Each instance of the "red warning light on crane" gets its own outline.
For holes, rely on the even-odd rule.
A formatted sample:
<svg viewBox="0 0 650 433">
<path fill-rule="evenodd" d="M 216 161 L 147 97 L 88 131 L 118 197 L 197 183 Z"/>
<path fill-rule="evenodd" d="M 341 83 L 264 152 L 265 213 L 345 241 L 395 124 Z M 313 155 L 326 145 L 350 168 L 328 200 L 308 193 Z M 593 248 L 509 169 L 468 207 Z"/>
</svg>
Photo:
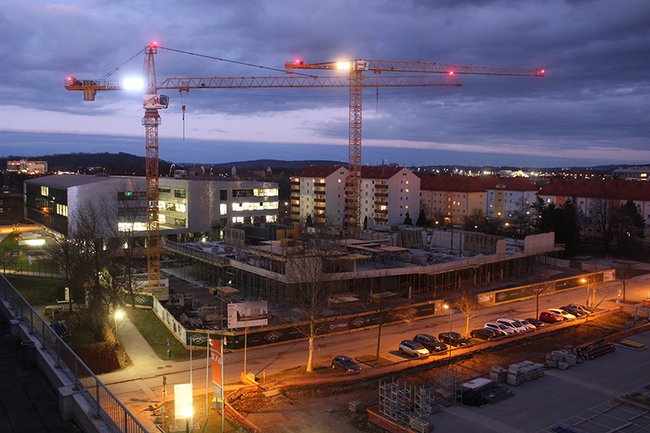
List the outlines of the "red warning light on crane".
<svg viewBox="0 0 650 433">
<path fill-rule="evenodd" d="M 448 73 L 450 76 L 454 75 L 454 71 L 449 71 L 449 73 Z"/>
<path fill-rule="evenodd" d="M 297 58 L 294 60 L 294 64 L 299 65 L 303 65 L 304 63 L 304 61 L 299 58 Z"/>
</svg>

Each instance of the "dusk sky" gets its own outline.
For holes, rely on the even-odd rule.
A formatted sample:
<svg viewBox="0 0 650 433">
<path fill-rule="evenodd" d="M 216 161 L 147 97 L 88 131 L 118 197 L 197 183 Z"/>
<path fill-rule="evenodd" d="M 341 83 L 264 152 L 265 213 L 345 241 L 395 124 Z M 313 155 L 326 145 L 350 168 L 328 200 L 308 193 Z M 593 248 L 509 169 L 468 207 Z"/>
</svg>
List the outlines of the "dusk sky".
<svg viewBox="0 0 650 433">
<path fill-rule="evenodd" d="M 96 79 L 122 65 L 153 39 L 162 46 L 281 69 L 285 61 L 299 57 L 310 63 L 355 58 L 432 61 L 451 64 L 545 68 L 546 78 L 462 75 L 460 88 L 381 88 L 364 90 L 363 131 L 363 163 L 395 162 L 404 165 L 466 164 L 471 165 L 571 166 L 650 163 L 650 4 L 648 0 L 483 1 L 479 0 L 327 1 L 191 1 L 85 0 L 63 2 L 30 0 L 4 0 L 0 9 L 0 77 L 0 156 L 84 152 L 127 152 L 144 156 L 141 95 L 124 91 L 100 92 L 95 102 L 84 102 L 81 92 L 66 92 L 63 79 L 70 73 L 80 79 Z M 288 160 L 315 159 L 347 160 L 348 122 L 348 94 L 346 89 L 212 89 L 190 91 L 186 98 L 172 90 L 170 108 L 161 112 L 160 157 L 172 162 L 210 163 L 265 158 Z M 159 50 L 157 60 L 158 81 L 171 77 L 276 75 L 280 73 Z M 142 73 L 143 53 L 110 75 L 113 82 Z M 182 141 L 181 103 L 187 103 L 186 140 Z"/>
</svg>

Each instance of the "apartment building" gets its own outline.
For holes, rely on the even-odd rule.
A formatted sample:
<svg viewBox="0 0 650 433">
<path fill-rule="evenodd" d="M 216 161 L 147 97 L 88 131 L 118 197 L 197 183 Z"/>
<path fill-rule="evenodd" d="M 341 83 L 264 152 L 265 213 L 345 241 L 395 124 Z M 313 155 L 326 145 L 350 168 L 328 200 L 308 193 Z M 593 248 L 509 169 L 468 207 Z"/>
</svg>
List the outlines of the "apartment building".
<svg viewBox="0 0 650 433">
<path fill-rule="evenodd" d="M 541 189 L 537 195 L 547 204 L 563 205 L 571 198 L 585 217 L 591 215 L 596 207 L 600 207 L 605 200 L 607 208 L 620 206 L 630 200 L 634 202 L 641 215 L 645 218 L 646 227 L 650 227 L 650 183 L 644 181 L 624 180 L 589 180 L 555 179 Z"/>
<path fill-rule="evenodd" d="M 146 208 L 145 179 L 141 177 L 73 175 L 52 175 L 25 181 L 24 187 L 25 201 L 25 216 L 28 220 L 45 226 L 62 234 L 73 233 L 78 216 L 91 209 L 100 223 L 101 236 L 112 237 L 118 231 L 146 232 Z M 278 213 L 278 184 L 268 182 L 215 180 L 177 179 L 161 177 L 159 185 L 159 221 L 161 234 L 202 233 L 239 223 L 257 224 L 276 221 Z"/>
<path fill-rule="evenodd" d="M 350 172 L 343 166 L 309 166 L 300 170 L 291 180 L 290 213 L 293 222 L 304 224 L 310 215 L 313 223 L 339 226 L 343 224 L 345 216 L 345 182 Z"/>
<path fill-rule="evenodd" d="M 518 177 L 486 177 L 481 179 L 484 185 L 486 193 L 486 210 L 485 215 L 490 218 L 502 219 L 507 220 L 519 213 L 524 212 L 533 212 L 532 205 L 536 202 L 538 189 L 531 181 L 526 178 Z"/>
<path fill-rule="evenodd" d="M 368 226 L 402 224 L 408 213 L 413 223 L 417 220 L 420 209 L 420 178 L 407 168 L 392 166 L 366 166 L 361 168 L 360 203 L 360 223 L 364 223 L 367 217 Z"/>
<path fill-rule="evenodd" d="M 480 177 L 462 176 L 425 176 L 420 179 L 420 203 L 425 212 L 425 216 L 432 221 L 437 217 L 443 216 L 453 223 L 462 223 L 464 218 L 479 210 L 485 215 L 487 202 L 485 185 Z"/>
</svg>

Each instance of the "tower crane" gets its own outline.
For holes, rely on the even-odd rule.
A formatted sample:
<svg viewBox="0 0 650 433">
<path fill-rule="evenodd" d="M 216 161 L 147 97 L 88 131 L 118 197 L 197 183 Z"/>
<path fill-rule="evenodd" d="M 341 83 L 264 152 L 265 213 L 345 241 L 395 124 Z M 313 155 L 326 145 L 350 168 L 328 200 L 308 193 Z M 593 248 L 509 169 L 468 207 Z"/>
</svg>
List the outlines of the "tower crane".
<svg viewBox="0 0 650 433">
<path fill-rule="evenodd" d="M 486 66 L 469 66 L 421 61 L 383 60 L 372 60 L 360 59 L 314 63 L 307 63 L 299 59 L 293 61 L 285 62 L 285 70 L 292 71 L 297 69 L 320 70 L 332 70 L 347 71 L 349 75 L 349 133 L 348 156 L 348 169 L 350 174 L 347 180 L 345 192 L 346 198 L 346 220 L 349 227 L 357 227 L 360 223 L 360 192 L 362 157 L 362 92 L 364 72 L 374 72 L 376 77 L 384 73 L 436 73 L 451 76 L 464 74 L 483 75 L 544 77 L 545 69 L 496 67 Z"/>
<path fill-rule="evenodd" d="M 234 77 L 220 77 L 168 78 L 158 83 L 156 77 L 155 56 L 159 49 L 175 50 L 158 46 L 155 41 L 145 47 L 144 51 L 145 55 L 146 93 L 143 98 L 144 116 L 141 123 L 145 126 L 147 225 L 147 255 L 148 285 L 150 289 L 160 287 L 160 240 L 158 198 L 159 174 L 158 161 L 159 139 L 158 133 L 160 122 L 159 110 L 168 108 L 170 97 L 158 93 L 159 90 L 176 90 L 187 93 L 191 89 L 298 88 L 357 88 L 370 87 L 438 87 L 461 86 L 460 82 L 453 77 L 434 77 L 430 75 L 380 75 L 368 77 L 351 74 L 350 77 L 294 75 Z M 98 91 L 126 90 L 127 86 L 100 80 L 80 80 L 73 76 L 68 76 L 65 81 L 65 89 L 71 91 L 82 91 L 85 101 L 94 101 Z M 354 85 L 348 80 L 355 79 Z"/>
</svg>

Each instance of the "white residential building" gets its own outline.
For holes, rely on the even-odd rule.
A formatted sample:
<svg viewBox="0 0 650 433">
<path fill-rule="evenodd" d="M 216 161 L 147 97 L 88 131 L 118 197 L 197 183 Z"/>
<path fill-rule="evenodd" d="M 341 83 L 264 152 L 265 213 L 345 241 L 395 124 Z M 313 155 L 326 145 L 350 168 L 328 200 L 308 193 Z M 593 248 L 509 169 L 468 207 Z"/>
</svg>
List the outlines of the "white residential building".
<svg viewBox="0 0 650 433">
<path fill-rule="evenodd" d="M 420 204 L 420 179 L 407 168 L 392 166 L 370 166 L 361 168 L 360 209 L 360 224 L 364 223 L 367 217 L 368 226 L 402 224 L 408 214 L 414 224 L 419 216 Z"/>
<path fill-rule="evenodd" d="M 490 218 L 502 219 L 506 220 L 522 212 L 533 212 L 532 206 L 536 201 L 538 188 L 526 178 L 516 177 L 517 178 L 509 177 L 504 178 L 496 177 L 493 177 L 482 180 L 485 186 L 486 196 L 486 216 Z"/>
<path fill-rule="evenodd" d="M 291 179 L 291 196 L 290 209 L 292 221 L 304 224 L 309 216 L 314 224 L 327 224 L 337 226 L 343 225 L 345 215 L 345 183 L 350 171 L 341 166 L 310 166 L 302 169 Z"/>
</svg>

